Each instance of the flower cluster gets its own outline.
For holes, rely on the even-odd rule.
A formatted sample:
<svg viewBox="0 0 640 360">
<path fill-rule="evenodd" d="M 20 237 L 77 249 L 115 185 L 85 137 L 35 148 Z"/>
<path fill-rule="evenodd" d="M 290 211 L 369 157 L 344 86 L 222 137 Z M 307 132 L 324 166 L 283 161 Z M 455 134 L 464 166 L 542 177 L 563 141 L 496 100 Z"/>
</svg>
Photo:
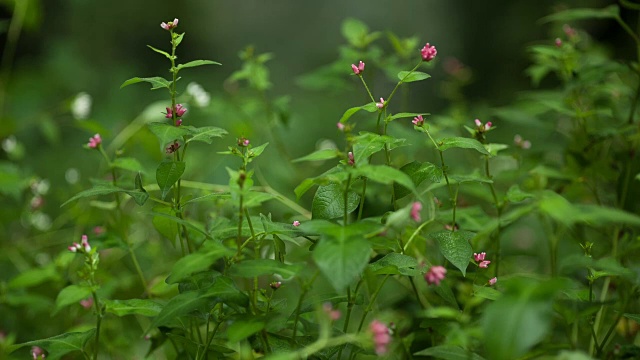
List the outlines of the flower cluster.
<svg viewBox="0 0 640 360">
<path fill-rule="evenodd" d="M 93 149 L 97 148 L 101 145 L 102 141 L 100 134 L 95 134 L 94 136 L 90 138 L 88 143 L 87 145 L 88 147 Z"/>
<path fill-rule="evenodd" d="M 412 123 L 416 126 L 423 126 L 424 122 L 424 119 L 422 115 L 419 115 L 413 118 Z"/>
<path fill-rule="evenodd" d="M 327 302 L 323 304 L 323 310 L 329 317 L 332 321 L 336 321 L 337 320 L 341 317 L 341 313 L 340 311 L 333 308 L 332 304 Z"/>
<path fill-rule="evenodd" d="M 419 222 L 421 221 L 420 212 L 421 211 L 423 207 L 421 203 L 419 202 L 414 202 L 412 205 L 411 209 L 410 214 L 411 217 L 414 221 Z"/>
<path fill-rule="evenodd" d="M 380 101 L 381 102 L 376 103 L 376 107 L 380 109 L 384 108 L 385 106 L 385 102 L 383 98 L 381 96 Z"/>
<path fill-rule="evenodd" d="M 172 119 L 174 115 L 174 111 L 175 111 L 175 115 L 177 119 L 176 122 L 176 126 L 180 126 L 182 124 L 182 120 L 181 117 L 187 112 L 187 108 L 185 107 L 181 104 L 176 104 L 174 108 L 175 109 L 172 109 L 168 107 L 166 107 L 166 114 L 165 118 Z"/>
<path fill-rule="evenodd" d="M 434 285 L 439 285 L 441 281 L 445 278 L 447 271 L 443 266 L 432 266 L 429 270 L 424 276 L 424 277 L 426 281 L 429 285 L 436 284 Z"/>
<path fill-rule="evenodd" d="M 295 227 L 301 226 L 299 225 L 301 224 L 300 221 L 296 220 L 294 221 L 293 221 L 292 225 Z"/>
<path fill-rule="evenodd" d="M 243 137 L 242 137 L 237 140 L 237 145 L 241 147 L 245 147 L 249 146 L 250 142 L 249 140 Z"/>
<path fill-rule="evenodd" d="M 88 241 L 88 239 L 87 235 L 82 235 L 81 240 L 81 244 L 79 244 L 75 242 L 70 246 L 68 248 L 69 251 L 74 252 L 78 252 L 78 251 L 87 253 L 91 251 L 91 247 Z"/>
<path fill-rule="evenodd" d="M 352 71 L 353 69 L 354 74 L 359 75 L 364 71 L 365 67 L 365 63 L 361 61 L 360 61 L 358 66 L 357 66 L 354 64 L 351 65 Z"/>
<path fill-rule="evenodd" d="M 386 354 L 388 350 L 388 346 L 391 341 L 391 337 L 389 332 L 389 328 L 381 322 L 377 320 L 373 320 L 368 327 L 373 334 L 373 338 L 375 345 L 375 350 L 377 355 L 382 355 Z"/>
<path fill-rule="evenodd" d="M 528 140 L 524 140 L 521 135 L 516 134 L 514 137 L 514 143 L 516 146 L 526 150 L 531 148 L 531 142 Z"/>
<path fill-rule="evenodd" d="M 423 61 L 428 62 L 432 60 L 436 57 L 437 53 L 437 50 L 435 46 L 431 46 L 429 43 L 425 43 L 427 44 L 421 49 L 421 54 Z"/>
<path fill-rule="evenodd" d="M 176 28 L 179 22 L 180 21 L 176 18 L 172 21 L 167 23 L 163 22 L 162 22 L 160 26 L 164 29 L 166 30 L 170 30 Z"/>
<path fill-rule="evenodd" d="M 282 284 L 283 283 L 279 281 L 275 281 L 270 283 L 270 287 L 274 290 L 276 290 L 280 288 Z"/>
<path fill-rule="evenodd" d="M 174 143 L 168 145 L 165 150 L 166 154 L 171 154 L 175 152 L 179 149 L 180 145 L 177 141 L 172 142 Z"/>
<path fill-rule="evenodd" d="M 491 128 L 492 124 L 491 122 L 486 122 L 488 123 L 484 124 L 478 119 L 475 119 L 474 121 L 478 131 L 482 132 L 486 132 L 487 131 Z"/>
<path fill-rule="evenodd" d="M 479 264 L 477 265 L 481 268 L 488 268 L 488 266 L 491 262 L 492 261 L 485 260 L 486 254 L 485 252 L 480 252 L 482 253 L 474 253 L 474 260 Z"/>
</svg>

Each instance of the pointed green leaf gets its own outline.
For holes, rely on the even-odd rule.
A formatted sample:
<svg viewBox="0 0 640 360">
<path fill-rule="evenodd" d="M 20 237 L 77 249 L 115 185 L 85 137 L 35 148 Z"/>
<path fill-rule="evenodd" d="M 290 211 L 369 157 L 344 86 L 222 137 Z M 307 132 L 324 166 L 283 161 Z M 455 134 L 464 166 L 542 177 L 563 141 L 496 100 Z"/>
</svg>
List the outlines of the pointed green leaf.
<svg viewBox="0 0 640 360">
<path fill-rule="evenodd" d="M 177 47 L 182 41 L 185 34 L 186 33 L 177 34 L 179 33 L 174 33 L 174 38 L 175 46 Z"/>
<path fill-rule="evenodd" d="M 515 203 L 520 202 L 533 197 L 533 194 L 528 193 L 521 190 L 519 186 L 516 184 L 511 186 L 507 192 L 506 196 L 506 200 L 510 202 Z"/>
<path fill-rule="evenodd" d="M 344 199 L 344 190 L 340 184 L 331 184 L 318 187 L 312 202 L 312 217 L 315 219 L 333 219 L 343 216 L 345 204 Z M 355 212 L 360 200 L 360 196 L 356 193 L 350 190 L 347 197 L 347 213 Z"/>
<path fill-rule="evenodd" d="M 208 60 L 196 60 L 185 63 L 177 65 L 177 69 L 180 70 L 184 68 L 188 68 L 201 66 L 206 65 L 221 65 L 223 64 L 214 61 Z"/>
<path fill-rule="evenodd" d="M 384 165 L 364 165 L 356 168 L 354 172 L 359 176 L 363 176 L 375 182 L 390 185 L 394 183 L 394 182 L 400 184 L 411 191 L 415 191 L 415 187 L 410 177 L 401 171 L 392 167 Z"/>
<path fill-rule="evenodd" d="M 418 269 L 418 262 L 414 257 L 396 253 L 390 253 L 381 259 L 369 265 L 369 268 L 376 274 L 387 274 L 398 275 L 415 276 L 420 275 L 420 271 Z"/>
<path fill-rule="evenodd" d="M 163 149 L 167 144 L 172 143 L 176 140 L 182 140 L 183 136 L 191 134 L 190 127 L 186 126 L 182 126 L 178 127 L 171 124 L 166 123 L 154 122 L 147 125 L 149 129 L 152 133 L 156 135 L 160 142 L 160 145 Z"/>
<path fill-rule="evenodd" d="M 354 161 L 358 166 L 368 163 L 368 159 L 371 155 L 380 151 L 384 148 L 385 144 L 388 144 L 390 150 L 394 149 L 404 144 L 405 139 L 397 139 L 391 136 L 381 135 L 362 131 L 358 136 L 354 137 L 353 142 L 354 143 L 353 147 Z"/>
<path fill-rule="evenodd" d="M 171 161 L 166 161 L 161 163 L 158 167 L 156 171 L 156 177 L 157 183 L 161 191 L 161 199 L 164 199 L 172 187 L 180 178 L 184 172 L 186 166 L 185 162 Z"/>
<path fill-rule="evenodd" d="M 413 118 L 418 116 L 419 115 L 426 116 L 431 114 L 429 113 L 408 113 L 404 112 L 406 113 L 398 113 L 391 115 L 393 116 L 388 117 L 389 121 L 401 118 Z"/>
<path fill-rule="evenodd" d="M 270 259 L 256 259 L 254 260 L 246 260 L 234 265 L 231 269 L 231 274 L 242 277 L 250 278 L 258 276 L 279 274 L 279 275 L 286 279 L 294 278 L 303 268 L 303 266 L 299 264 L 286 264 Z"/>
<path fill-rule="evenodd" d="M 92 292 L 90 287 L 75 285 L 69 285 L 60 291 L 56 299 L 56 303 L 54 313 L 56 313 L 63 308 L 72 304 L 77 304 L 81 301 L 91 296 Z"/>
<path fill-rule="evenodd" d="M 194 141 L 204 142 L 210 145 L 213 141 L 213 138 L 219 138 L 223 137 L 229 133 L 225 130 L 220 128 L 210 126 L 197 128 L 190 126 L 184 126 L 183 128 L 187 129 L 191 137 L 185 142 L 188 143 Z"/>
<path fill-rule="evenodd" d="M 484 360 L 484 358 L 476 354 L 469 350 L 466 350 L 458 346 L 450 345 L 436 345 L 438 346 L 433 346 L 415 353 L 413 355 L 423 356 L 427 356 L 432 357 L 437 359 L 452 360 Z"/>
<path fill-rule="evenodd" d="M 168 53 L 162 50 L 161 50 L 149 45 L 146 46 L 148 47 L 155 52 L 156 52 L 165 56 L 166 58 L 171 59 L 171 55 Z"/>
<path fill-rule="evenodd" d="M 362 273 L 369 260 L 371 249 L 369 242 L 361 236 L 352 237 L 344 235 L 344 236 L 322 238 L 314 249 L 312 257 L 331 285 L 340 293 Z"/>
<path fill-rule="evenodd" d="M 417 71 L 409 72 L 411 71 L 400 71 L 397 76 L 400 81 L 404 83 L 419 81 L 430 78 L 431 77 L 429 74 Z"/>
<path fill-rule="evenodd" d="M 265 328 L 265 322 L 259 319 L 255 318 L 250 318 L 248 319 L 242 319 L 232 322 L 227 329 L 227 334 L 229 342 L 235 343 L 241 341 Z"/>
<path fill-rule="evenodd" d="M 171 273 L 166 282 L 169 284 L 173 284 L 181 281 L 191 274 L 207 270 L 218 260 L 226 256 L 232 256 L 235 252 L 218 243 L 210 242 L 195 253 L 190 254 L 180 259 L 173 265 Z"/>
<path fill-rule="evenodd" d="M 38 285 L 46 282 L 55 281 L 59 280 L 60 278 L 54 266 L 48 266 L 44 268 L 35 268 L 29 269 L 21 273 L 9 281 L 8 285 L 9 289 L 25 288 Z"/>
<path fill-rule="evenodd" d="M 438 140 L 438 146 L 439 150 L 444 151 L 451 148 L 465 148 L 474 149 L 479 152 L 485 155 L 491 155 L 480 142 L 474 139 L 469 138 L 457 137 L 450 138 L 446 138 Z"/>
<path fill-rule="evenodd" d="M 8 347 L 8 351 L 9 353 L 26 346 L 38 346 L 46 350 L 48 354 L 47 359 L 50 360 L 55 360 L 60 358 L 66 354 L 76 351 L 82 352 L 87 342 L 94 337 L 96 330 L 92 329 L 85 332 L 75 332 L 67 333 L 44 339 L 13 345 Z"/>
<path fill-rule="evenodd" d="M 564 10 L 545 17 L 540 20 L 542 22 L 560 21 L 565 22 L 588 19 L 615 19 L 619 17 L 619 7 L 616 5 L 611 5 L 601 9 L 585 8 L 577 8 Z"/>
<path fill-rule="evenodd" d="M 356 47 L 361 48 L 367 45 L 366 40 L 369 29 L 367 25 L 361 21 L 353 18 L 348 18 L 343 21 L 341 30 L 342 34 L 347 40 L 350 44 Z"/>
<path fill-rule="evenodd" d="M 124 157 L 120 158 L 116 158 L 111 164 L 114 168 L 117 168 L 125 170 L 134 172 L 138 172 L 143 170 L 142 166 L 137 159 L 129 157 Z"/>
<path fill-rule="evenodd" d="M 146 192 L 144 192 L 137 190 L 129 190 L 116 187 L 112 185 L 104 184 L 94 186 L 93 188 L 81 192 L 75 195 L 60 206 L 62 207 L 71 202 L 81 198 L 103 195 L 118 193 L 125 193 L 131 196 L 138 205 L 144 205 L 149 196 Z"/>
<path fill-rule="evenodd" d="M 312 153 L 297 159 L 292 160 L 292 162 L 313 161 L 319 161 L 336 158 L 339 154 L 338 149 L 323 149 L 321 150 L 317 150 Z"/>
<path fill-rule="evenodd" d="M 459 231 L 453 232 L 446 230 L 445 230 L 429 234 L 429 237 L 438 243 L 441 254 L 458 269 L 462 272 L 463 276 L 466 276 L 466 269 L 473 255 L 473 250 L 469 242 L 475 235 L 473 232 L 465 231 Z"/>
<path fill-rule="evenodd" d="M 149 82 L 152 86 L 152 90 L 163 88 L 170 89 L 171 82 L 161 77 L 152 77 L 146 78 L 134 77 L 124 82 L 120 87 L 121 89 L 129 85 L 141 82 Z"/>
<path fill-rule="evenodd" d="M 265 149 L 269 144 L 270 143 L 266 143 L 264 144 L 263 144 L 254 148 L 251 148 L 249 151 L 249 155 L 254 158 L 260 156 Z"/>
<path fill-rule="evenodd" d="M 162 306 L 154 301 L 146 299 L 131 299 L 127 300 L 101 300 L 106 306 L 105 311 L 120 317 L 128 315 L 139 315 L 151 317 L 159 314 L 162 309 Z"/>
<path fill-rule="evenodd" d="M 422 163 L 415 161 L 407 164 L 400 168 L 400 171 L 408 175 L 415 187 L 418 187 L 424 180 L 428 179 L 432 182 L 439 183 L 443 177 L 443 173 L 441 168 L 431 163 L 427 162 Z M 394 190 L 396 198 L 399 199 L 410 194 L 410 190 L 397 183 L 394 183 Z"/>
</svg>

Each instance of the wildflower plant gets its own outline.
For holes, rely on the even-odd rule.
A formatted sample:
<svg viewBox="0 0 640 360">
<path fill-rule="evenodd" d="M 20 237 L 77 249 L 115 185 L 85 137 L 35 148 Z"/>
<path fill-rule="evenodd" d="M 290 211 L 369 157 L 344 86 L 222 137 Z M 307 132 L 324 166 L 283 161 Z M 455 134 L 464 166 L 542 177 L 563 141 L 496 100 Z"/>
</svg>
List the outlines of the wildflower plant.
<svg viewBox="0 0 640 360">
<path fill-rule="evenodd" d="M 169 36 L 170 50 L 148 47 L 170 61 L 169 77 L 133 77 L 121 86 L 148 82 L 153 90 L 167 90 L 167 98 L 144 130 L 157 137 L 155 177 L 123 149 L 127 130 L 115 136 L 95 134 L 88 140 L 86 156 L 97 156 L 105 165 L 92 187 L 71 197 L 63 207 L 92 206 L 102 212 L 103 222 L 87 225 L 95 234 L 71 245 L 57 263 L 72 270 L 55 301 L 55 312 L 93 308 L 91 321 L 84 319 L 61 335 L 8 346 L 9 351 L 31 348 L 33 358 L 81 355 L 88 359 L 154 356 L 179 359 L 239 358 L 306 359 L 412 358 L 417 357 L 511 359 L 545 355 L 555 358 L 620 358 L 635 353 L 638 315 L 637 237 L 640 226 L 639 208 L 632 198 L 638 171 L 636 152 L 639 142 L 637 60 L 624 65 L 602 56 L 581 42 L 587 35 L 572 27 L 557 27 L 560 38 L 529 48 L 535 61 L 528 71 L 535 85 L 552 73 L 562 82 L 551 98 L 542 92 L 529 92 L 512 106 L 478 114 L 460 107 L 437 117 L 407 96 L 415 82 L 425 81 L 444 55 L 430 39 L 386 37 L 394 51 L 384 60 L 381 35 L 355 19 L 346 19 L 342 30 L 347 42 L 336 63 L 300 78 L 303 86 L 315 86 L 320 72 L 336 86 L 357 87 L 363 101 L 325 123 L 338 137 L 335 146 L 322 148 L 288 161 L 291 152 L 275 124 L 288 125 L 286 98 L 273 98 L 267 63 L 273 57 L 248 47 L 240 53 L 242 65 L 225 83 L 230 107 L 192 82 L 182 87 L 182 70 L 219 63 L 207 59 L 178 63 L 177 49 L 186 35 L 177 31 L 186 25 L 176 19 L 159 25 Z M 211 104 L 241 109 L 249 119 L 261 118 L 251 126 L 233 127 L 231 136 L 214 122 L 198 127 L 191 114 Z M 261 170 L 269 151 L 295 169 L 297 185 L 288 195 L 274 190 Z M 562 23 L 589 18 L 614 19 L 628 32 L 639 50 L 640 40 L 613 8 L 564 10 L 544 20 Z M 561 144 L 532 142 L 535 123 L 546 131 L 563 131 Z M 189 177 L 220 159 L 225 168 L 212 166 L 222 184 Z M 467 83 L 469 70 L 458 62 L 449 73 L 460 87 Z M 378 69 L 392 82 L 388 89 L 373 83 Z M 563 154 L 563 159 L 539 157 L 544 150 Z M 513 128 L 518 120 L 531 123 L 518 134 Z M 310 210 L 288 198 L 291 194 L 300 202 L 309 197 Z M 204 152 L 207 164 L 198 161 L 197 152 Z M 18 277 L 13 286 L 30 280 Z M 220 145 L 214 151 L 201 145 Z"/>
</svg>

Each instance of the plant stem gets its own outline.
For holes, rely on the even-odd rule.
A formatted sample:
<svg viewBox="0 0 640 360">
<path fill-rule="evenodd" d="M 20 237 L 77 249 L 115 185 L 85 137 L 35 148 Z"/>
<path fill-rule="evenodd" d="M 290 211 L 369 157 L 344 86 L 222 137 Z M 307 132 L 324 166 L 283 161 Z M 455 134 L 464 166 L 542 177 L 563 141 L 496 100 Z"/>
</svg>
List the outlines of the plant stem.
<svg viewBox="0 0 640 360">
<path fill-rule="evenodd" d="M 367 185 L 367 180 L 366 176 L 363 180 L 363 185 L 361 197 L 359 207 L 357 219 L 357 221 L 360 221 L 362 217 L 364 204 L 365 200 L 366 189 Z"/>
<path fill-rule="evenodd" d="M 95 342 L 94 349 L 93 360 L 97 360 L 98 359 L 100 331 L 101 327 L 102 314 L 102 310 L 100 307 L 99 303 L 99 299 L 96 292 L 92 290 L 92 295 L 97 317 L 96 328 Z"/>
<path fill-rule="evenodd" d="M 495 271 L 494 276 L 499 277 L 499 270 L 501 255 L 501 240 L 500 236 L 501 232 L 501 217 L 503 209 L 504 204 L 499 201 L 495 188 L 494 183 L 489 183 L 489 185 L 497 212 L 497 218 L 498 222 L 497 227 L 495 231 L 496 251 L 495 260 Z M 490 170 L 489 157 L 485 155 L 485 173 L 487 177 L 491 180 L 493 180 Z"/>
<path fill-rule="evenodd" d="M 377 297 L 383 286 L 387 280 L 390 276 L 390 274 L 387 274 L 382 280 L 372 295 L 371 294 L 370 300 L 368 305 L 365 309 L 362 315 L 358 328 L 357 333 L 359 333 L 362 329 L 363 325 L 368 314 L 372 309 L 372 307 Z"/>
<path fill-rule="evenodd" d="M 404 84 L 404 80 L 412 74 L 422 63 L 422 61 L 421 61 L 410 71 L 398 82 L 389 96 L 386 102 L 389 103 L 393 97 L 399 87 L 403 82 Z"/>
<path fill-rule="evenodd" d="M 311 286 L 319 274 L 319 270 L 316 271 L 308 283 L 302 285 L 302 292 L 299 297 L 295 312 L 295 317 L 293 327 L 293 332 L 291 340 L 291 344 L 295 346 L 295 340 L 297 332 L 297 327 L 299 319 L 302 303 L 308 291 L 310 290 Z"/>
<path fill-rule="evenodd" d="M 375 99 L 372 94 L 367 85 L 363 77 L 360 74 L 358 75 L 366 90 L 370 98 L 374 103 L 376 102 Z"/>
<path fill-rule="evenodd" d="M 352 175 L 350 173 L 347 179 L 345 189 L 343 195 L 344 204 L 343 211 L 343 226 L 347 226 L 348 220 L 348 197 L 350 184 L 352 179 Z"/>
</svg>

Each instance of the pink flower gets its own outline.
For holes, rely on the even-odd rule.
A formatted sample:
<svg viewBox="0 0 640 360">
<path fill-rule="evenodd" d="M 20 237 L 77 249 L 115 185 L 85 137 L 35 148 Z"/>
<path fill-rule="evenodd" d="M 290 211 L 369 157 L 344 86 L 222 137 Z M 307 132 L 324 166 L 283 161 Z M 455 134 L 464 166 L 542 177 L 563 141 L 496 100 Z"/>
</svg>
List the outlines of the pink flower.
<svg viewBox="0 0 640 360">
<path fill-rule="evenodd" d="M 94 300 L 92 297 L 89 297 L 89 298 L 81 300 L 80 303 L 81 306 L 86 309 L 90 309 L 93 306 Z"/>
<path fill-rule="evenodd" d="M 295 227 L 301 226 L 300 225 L 301 223 L 297 220 L 295 220 L 292 225 Z"/>
<path fill-rule="evenodd" d="M 354 157 L 353 152 L 348 152 L 348 163 L 350 166 L 354 166 L 355 165 L 355 161 Z"/>
<path fill-rule="evenodd" d="M 475 261 L 478 262 L 485 260 L 486 254 L 485 252 L 480 252 L 482 253 L 475 253 L 473 254 L 474 258 Z"/>
<path fill-rule="evenodd" d="M 474 121 L 477 127 L 477 130 L 480 132 L 488 131 L 491 128 L 492 124 L 491 122 L 487 122 L 487 123 L 483 125 L 483 124 L 479 119 L 475 119 Z"/>
<path fill-rule="evenodd" d="M 419 222 L 421 221 L 420 212 L 422 209 L 422 204 L 419 202 L 414 202 L 412 205 L 411 209 L 410 214 L 411 217 L 414 221 Z"/>
<path fill-rule="evenodd" d="M 424 276 L 425 279 L 429 285 L 436 284 L 434 285 L 439 285 L 441 280 L 442 281 L 445 277 L 447 270 L 442 266 L 432 266 L 429 270 Z"/>
<path fill-rule="evenodd" d="M 421 49 L 421 54 L 423 61 L 429 62 L 430 61 L 434 59 L 437 54 L 437 50 L 436 50 L 435 46 L 431 46 L 429 43 L 425 43 L 427 44 Z"/>
<path fill-rule="evenodd" d="M 516 134 L 514 137 L 514 144 L 519 147 L 526 150 L 531 148 L 531 142 L 528 140 L 523 140 L 523 139 L 520 135 Z"/>
<path fill-rule="evenodd" d="M 424 120 L 422 116 L 423 115 L 419 115 L 413 118 L 412 123 L 416 126 L 422 126 L 424 124 Z"/>
<path fill-rule="evenodd" d="M 181 117 L 187 112 L 187 108 L 185 107 L 181 104 L 176 104 L 175 107 L 175 113 L 177 118 Z M 166 118 L 173 118 L 173 111 L 170 107 L 166 107 Z"/>
<path fill-rule="evenodd" d="M 282 283 L 278 281 L 275 281 L 270 283 L 270 287 L 274 290 L 276 290 L 280 288 L 282 284 Z"/>
<path fill-rule="evenodd" d="M 365 63 L 361 61 L 360 61 L 358 66 L 357 66 L 354 64 L 351 65 L 352 71 L 353 69 L 354 74 L 359 75 L 363 72 L 365 67 Z"/>
<path fill-rule="evenodd" d="M 178 119 L 176 122 L 176 126 L 181 126 L 182 122 L 183 122 L 182 119 Z"/>
<path fill-rule="evenodd" d="M 91 251 L 91 247 L 88 241 L 88 239 L 87 235 L 82 235 L 81 240 L 81 246 L 84 248 L 85 252 L 89 252 Z"/>
<path fill-rule="evenodd" d="M 45 359 L 45 357 L 44 350 L 41 348 L 37 346 L 33 346 L 31 349 L 31 353 L 33 357 L 34 360 L 37 360 L 38 356 L 41 356 L 41 359 Z"/>
<path fill-rule="evenodd" d="M 389 328 L 381 322 L 377 320 L 373 320 L 369 325 L 369 329 L 373 334 L 373 338 L 375 346 L 375 350 L 377 355 L 382 355 L 386 354 L 388 350 L 388 346 L 391 341 L 391 337 L 389 333 Z"/>
<path fill-rule="evenodd" d="M 488 268 L 488 265 L 492 262 L 490 261 L 482 261 L 481 263 L 480 261 L 479 267 L 482 268 Z"/>
<path fill-rule="evenodd" d="M 376 103 L 376 107 L 378 107 L 380 109 L 384 108 L 385 104 L 385 102 L 383 98 L 380 98 L 380 102 L 378 103 Z"/>
<path fill-rule="evenodd" d="M 560 38 L 556 38 L 555 41 L 555 46 L 557 47 L 561 47 L 562 45 L 562 40 Z"/>
<path fill-rule="evenodd" d="M 339 122 L 336 124 L 337 128 L 341 131 L 344 131 L 345 127 L 345 125 L 343 123 Z"/>
<path fill-rule="evenodd" d="M 495 278 L 490 279 L 488 282 L 490 286 L 492 286 L 496 284 L 497 282 L 497 277 L 493 277 Z"/>
<path fill-rule="evenodd" d="M 341 312 L 338 310 L 333 309 L 333 308 L 332 304 L 327 302 L 323 304 L 323 310 L 329 317 L 332 321 L 334 321 L 338 320 L 341 316 Z"/>
<path fill-rule="evenodd" d="M 69 245 L 68 250 L 75 253 L 76 252 L 81 249 L 82 249 L 82 246 L 79 244 L 75 242 L 70 247 Z"/>
<path fill-rule="evenodd" d="M 563 30 L 566 35 L 570 38 L 571 38 L 577 35 L 577 31 L 569 25 L 568 24 L 564 24 L 563 26 Z"/>
<path fill-rule="evenodd" d="M 100 134 L 95 134 L 94 136 L 90 138 L 88 144 L 86 145 L 90 148 L 97 148 L 102 142 L 102 140 Z"/>
<path fill-rule="evenodd" d="M 105 233 L 106 231 L 106 229 L 102 226 L 95 226 L 93 229 L 94 234 L 97 236 L 99 236 Z"/>
<path fill-rule="evenodd" d="M 165 152 L 166 150 L 166 154 L 171 154 L 175 152 L 179 149 L 180 145 L 177 141 L 173 141 L 175 142 L 166 147 Z"/>
<path fill-rule="evenodd" d="M 238 139 L 237 144 L 238 146 L 243 147 L 247 147 L 250 143 L 251 142 L 247 139 L 243 137 L 242 137 Z"/>
<path fill-rule="evenodd" d="M 166 30 L 170 30 L 176 27 L 177 27 L 179 21 L 176 17 L 172 22 L 167 23 L 163 22 L 161 23 L 161 27 Z"/>
</svg>

